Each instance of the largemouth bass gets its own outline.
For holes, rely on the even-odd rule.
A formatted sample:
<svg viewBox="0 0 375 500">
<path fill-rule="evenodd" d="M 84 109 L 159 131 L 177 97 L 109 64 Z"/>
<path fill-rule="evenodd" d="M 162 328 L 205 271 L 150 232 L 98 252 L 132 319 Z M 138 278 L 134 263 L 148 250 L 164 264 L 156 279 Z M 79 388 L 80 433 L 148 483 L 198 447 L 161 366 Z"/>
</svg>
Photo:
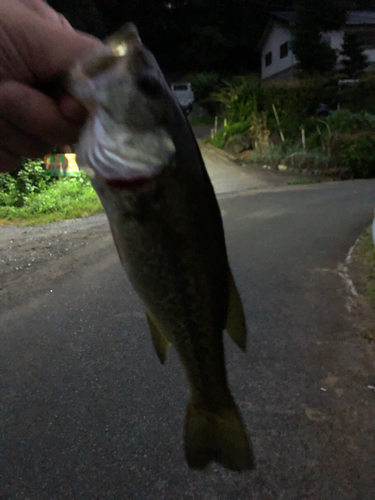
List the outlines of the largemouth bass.
<svg viewBox="0 0 375 500">
<path fill-rule="evenodd" d="M 191 129 L 178 103 L 172 94 L 153 55 L 142 44 L 135 26 L 130 24 L 108 40 L 104 48 L 86 56 L 72 68 L 70 77 L 72 93 L 89 109 L 89 117 L 76 150 L 78 164 L 87 169 L 108 217 L 115 244 L 121 261 L 135 290 L 143 301 L 153 344 L 160 361 L 164 364 L 170 344 L 175 347 L 189 381 L 190 393 L 185 426 L 185 457 L 190 468 L 202 469 L 213 460 L 234 471 L 248 470 L 254 467 L 252 452 L 241 417 L 227 384 L 223 342 L 224 328 L 241 349 L 245 349 L 246 327 L 242 304 L 229 267 L 220 210 L 197 144 Z"/>
</svg>

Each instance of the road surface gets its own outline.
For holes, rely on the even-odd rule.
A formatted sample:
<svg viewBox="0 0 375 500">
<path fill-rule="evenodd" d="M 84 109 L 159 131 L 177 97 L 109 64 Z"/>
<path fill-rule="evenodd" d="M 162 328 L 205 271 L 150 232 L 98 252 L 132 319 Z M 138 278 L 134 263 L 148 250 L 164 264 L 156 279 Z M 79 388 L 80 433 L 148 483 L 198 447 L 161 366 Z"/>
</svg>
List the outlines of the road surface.
<svg viewBox="0 0 375 500">
<path fill-rule="evenodd" d="M 373 217 L 375 181 L 358 181 L 304 186 L 283 186 L 223 193 L 219 196 L 232 268 L 242 296 L 249 327 L 247 354 L 242 353 L 226 338 L 226 353 L 230 384 L 252 439 L 257 461 L 257 471 L 235 475 L 213 464 L 205 473 L 188 470 L 184 461 L 182 444 L 187 385 L 175 352 L 171 350 L 165 367 L 161 366 L 152 348 L 142 306 L 120 266 L 103 215 L 84 222 L 61 224 L 58 235 L 48 232 L 40 251 L 46 260 L 39 263 L 35 229 L 22 230 L 29 244 L 31 267 L 14 271 L 3 290 L 3 306 L 0 315 L 0 499 L 34 500 L 90 499 L 215 500 L 300 500 L 305 499 L 370 500 L 374 498 L 375 443 L 374 436 L 375 398 L 367 386 L 374 385 L 373 349 L 356 334 L 350 314 L 345 307 L 347 291 L 336 270 L 360 233 Z M 18 245 L 11 230 L 2 229 L 2 234 L 11 264 L 12 245 Z M 48 256 L 48 238 L 57 254 Z M 31 273 L 34 263 L 38 262 L 36 276 Z"/>
</svg>

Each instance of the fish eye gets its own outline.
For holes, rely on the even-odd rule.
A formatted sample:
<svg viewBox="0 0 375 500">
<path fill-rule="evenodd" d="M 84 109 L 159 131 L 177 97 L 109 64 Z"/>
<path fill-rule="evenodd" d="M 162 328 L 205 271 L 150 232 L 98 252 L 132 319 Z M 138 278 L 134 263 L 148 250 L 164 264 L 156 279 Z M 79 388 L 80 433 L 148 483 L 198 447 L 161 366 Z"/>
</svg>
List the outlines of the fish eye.
<svg viewBox="0 0 375 500">
<path fill-rule="evenodd" d="M 143 74 L 138 77 L 136 82 L 138 89 L 149 97 L 156 98 L 162 94 L 162 88 L 159 81 L 153 76 L 147 74 Z"/>
</svg>

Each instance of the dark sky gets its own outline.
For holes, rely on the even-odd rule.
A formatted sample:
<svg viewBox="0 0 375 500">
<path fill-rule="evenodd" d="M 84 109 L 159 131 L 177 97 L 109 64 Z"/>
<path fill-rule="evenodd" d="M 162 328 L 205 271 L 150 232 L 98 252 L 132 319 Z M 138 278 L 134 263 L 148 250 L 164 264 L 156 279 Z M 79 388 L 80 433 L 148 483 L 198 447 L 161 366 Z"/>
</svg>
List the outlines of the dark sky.
<svg viewBox="0 0 375 500">
<path fill-rule="evenodd" d="M 259 67 L 258 42 L 265 27 L 271 11 L 291 9 L 293 5 L 293 0 L 49 0 L 50 5 L 67 17 L 74 27 L 103 38 L 117 29 L 127 21 L 135 22 L 145 43 L 155 55 L 164 70 L 174 70 L 182 72 L 212 70 L 223 72 L 245 72 L 256 71 Z M 375 1 L 361 0 L 348 0 L 351 8 L 375 8 Z M 168 2 L 172 8 L 166 8 Z"/>
</svg>

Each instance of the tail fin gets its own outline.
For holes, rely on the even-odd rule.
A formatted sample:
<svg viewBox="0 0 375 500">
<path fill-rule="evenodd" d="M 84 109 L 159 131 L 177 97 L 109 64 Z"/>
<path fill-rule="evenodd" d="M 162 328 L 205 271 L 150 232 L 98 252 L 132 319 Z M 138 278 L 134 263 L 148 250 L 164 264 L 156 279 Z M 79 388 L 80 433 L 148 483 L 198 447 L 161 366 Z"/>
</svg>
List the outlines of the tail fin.
<svg viewBox="0 0 375 500">
<path fill-rule="evenodd" d="M 185 429 L 185 455 L 189 467 L 196 469 L 202 469 L 212 461 L 214 461 L 231 470 L 235 471 L 252 470 L 255 466 L 251 448 L 238 410 L 234 402 L 231 407 L 223 409 L 216 413 L 209 412 L 200 406 L 194 401 L 190 400 L 187 410 Z"/>
</svg>

